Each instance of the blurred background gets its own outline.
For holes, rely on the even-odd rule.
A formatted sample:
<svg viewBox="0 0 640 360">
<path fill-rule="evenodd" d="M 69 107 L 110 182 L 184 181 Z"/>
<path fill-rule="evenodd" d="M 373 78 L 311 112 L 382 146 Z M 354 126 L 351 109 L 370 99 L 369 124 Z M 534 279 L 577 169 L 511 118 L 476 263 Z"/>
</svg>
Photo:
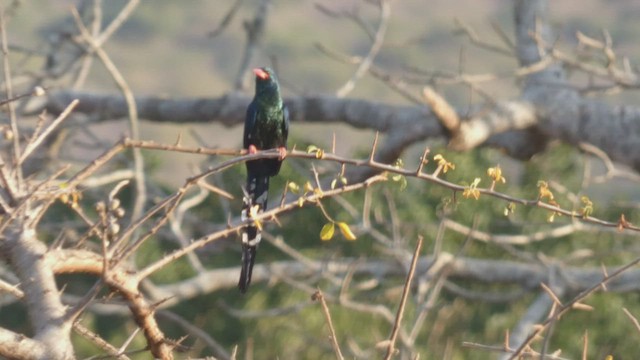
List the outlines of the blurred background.
<svg viewBox="0 0 640 360">
<path fill-rule="evenodd" d="M 144 0 L 117 33 L 104 46 L 136 96 L 149 95 L 171 98 L 215 98 L 236 91 L 253 94 L 252 73 L 237 74 L 247 39 L 243 24 L 254 17 L 262 1 L 244 0 L 225 28 L 213 35 L 236 0 Z M 392 76 L 423 79 L 407 85 L 417 96 L 434 74 L 480 74 L 501 73 L 518 68 L 515 58 L 474 46 L 460 28 L 472 28 L 482 40 L 495 44 L 505 44 L 496 28 L 513 39 L 513 2 L 501 0 L 404 0 L 393 1 L 386 39 L 374 64 Z M 313 1 L 273 0 L 269 7 L 265 36 L 249 67 L 269 65 L 277 70 L 285 96 L 305 94 L 334 94 L 351 76 L 356 66 L 331 59 L 321 48 L 349 56 L 365 56 L 379 17 L 378 7 L 366 1 L 322 0 Z M 253 284 L 249 294 L 242 298 L 234 288 L 196 296 L 169 309 L 219 342 L 229 352 L 238 344 L 240 358 L 269 359 L 335 358 L 327 340 L 324 320 L 317 308 L 308 304 L 308 294 L 286 283 Z M 583 188 L 584 155 L 560 143 L 525 164 L 505 157 L 498 150 L 484 149 L 446 155 L 458 168 L 447 180 L 466 183 L 496 164 L 503 166 L 508 182 L 503 192 L 530 198 L 536 193 L 535 183 L 542 177 L 560 182 L 566 194 L 586 193 L 598 201 L 599 217 L 614 219 L 640 197 L 636 184 L 622 181 Z M 505 331 L 514 325 L 534 297 L 526 293 L 512 301 L 483 302 L 446 291 L 436 302 L 414 348 L 427 359 L 494 359 L 491 353 L 461 348 L 461 341 L 500 345 Z M 605 28 L 611 35 L 617 55 L 639 60 L 640 4 L 631 0 L 551 1 L 551 12 L 560 47 L 575 49 L 577 31 L 598 38 Z M 638 293 L 594 295 L 592 304 L 598 311 L 571 313 L 558 325 L 552 347 L 563 348 L 568 358 L 577 358 L 582 351 L 582 334 L 588 328 L 595 360 L 614 353 L 621 360 L 637 352 L 638 334 L 629 337 L 629 320 L 617 310 L 623 305 L 640 314 Z M 410 179 L 406 191 L 390 185 L 372 196 L 377 227 L 397 235 L 398 245 L 410 248 L 418 235 L 425 235 L 430 252 L 448 191 Z M 78 2 L 62 0 L 11 1 L 14 13 L 7 27 L 14 71 L 26 73 L 44 68 L 52 36 L 59 36 L 60 29 L 75 29 L 68 10 Z M 637 248 L 632 238 L 604 232 L 586 235 L 577 234 L 513 250 L 489 244 L 467 244 L 462 234 L 447 236 L 443 249 L 470 256 L 519 261 L 518 252 L 561 258 L 588 247 L 591 255 L 577 259 L 574 265 L 616 265 L 625 262 Z M 317 235 L 325 220 L 317 209 L 304 209 L 281 221 L 283 226 L 270 229 L 306 256 L 323 259 L 391 256 L 365 233 L 354 243 L 339 241 L 321 243 Z M 474 223 L 485 232 L 518 233 L 551 228 L 544 215 L 533 209 L 521 209 L 511 221 L 500 217 L 506 204 L 489 200 L 456 206 L 452 216 L 461 223 Z M 173 144 L 180 133 L 183 144 L 240 149 L 242 126 L 227 128 L 218 124 L 171 125 L 142 121 L 141 139 Z M 364 156 L 370 147 L 374 133 L 340 124 L 292 124 L 289 143 L 304 149 L 308 143 L 327 148 L 336 134 L 336 153 L 347 156 Z M 374 314 L 335 308 L 335 324 L 352 358 L 377 358 L 373 346 L 388 335 L 388 324 Z M 216 160 L 185 154 L 144 152 L 150 176 L 162 187 L 173 190 L 198 168 Z M 199 237 L 226 221 L 230 213 L 239 213 L 239 204 L 210 199 L 194 211 L 188 235 Z M 122 343 L 135 325 L 125 316 L 86 313 L 83 320 L 113 344 Z M 394 104 L 413 105 L 382 81 L 366 75 L 348 96 Z M 236 266 L 239 258 L 237 242 L 231 240 L 205 248 L 200 254 L 208 268 Z M 463 85 L 436 84 L 437 89 L 456 107 L 463 108 L 485 102 Z M 361 301 L 394 305 L 404 280 L 400 276 L 378 291 L 363 290 L 354 296 Z M 94 65 L 82 90 L 100 93 L 118 93 L 118 88 L 102 66 Z M 519 97 L 518 80 L 505 78 L 480 84 L 483 92 L 497 100 Z M 364 194 L 350 194 L 343 199 L 359 208 L 355 211 L 340 201 L 326 205 L 338 220 L 356 223 Z M 109 122 L 93 126 L 106 142 L 114 142 L 129 130 L 123 118 Z M 272 187 L 283 189 L 286 178 L 306 182 L 308 163 L 291 161 Z M 152 277 L 158 284 L 178 282 L 194 274 L 183 262 Z M 234 168 L 216 181 L 238 196 L 245 169 Z M 416 160 L 426 144 L 432 147 L 432 155 L 445 150 L 445 139 L 434 139 L 409 150 L 403 157 Z M 591 95 L 613 103 L 638 103 L 638 92 Z M 147 245 L 138 260 L 141 265 L 162 256 L 170 247 Z M 0 307 L 0 313 L 20 329 L 21 310 L 17 304 Z M 289 259 L 276 248 L 264 244 L 258 262 Z M 109 22 L 127 1 L 102 1 L 105 23 Z M 169 336 L 179 338 L 185 331 L 174 322 L 161 318 L 161 324 Z M 188 339 L 192 357 L 212 354 L 200 341 Z M 78 338 L 80 356 L 92 356 L 96 350 Z M 500 285 L 483 285 L 483 291 L 518 290 Z M 343 16 L 329 16 L 327 12 L 357 14 L 362 24 Z M 338 292 L 340 287 L 322 279 L 314 284 Z M 480 285 L 462 280 L 457 285 L 478 291 Z M 235 87 L 239 75 L 243 79 L 241 89 Z M 25 55 L 18 48 L 35 51 Z M 144 346 L 142 339 L 136 339 L 138 347 Z M 589 81 L 577 75 L 577 82 Z"/>
</svg>

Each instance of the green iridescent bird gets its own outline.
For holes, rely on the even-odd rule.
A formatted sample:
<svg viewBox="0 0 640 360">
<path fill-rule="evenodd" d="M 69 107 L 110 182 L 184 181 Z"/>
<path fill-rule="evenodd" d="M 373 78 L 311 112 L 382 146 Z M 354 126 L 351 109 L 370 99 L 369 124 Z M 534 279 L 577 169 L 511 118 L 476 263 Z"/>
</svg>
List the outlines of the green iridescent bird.
<svg viewBox="0 0 640 360">
<path fill-rule="evenodd" d="M 266 209 L 268 196 L 269 178 L 278 174 L 283 160 L 286 155 L 286 147 L 289 125 L 289 113 L 281 98 L 278 81 L 272 69 L 264 67 L 252 70 L 256 77 L 256 84 L 255 95 L 247 110 L 244 129 L 243 146 L 252 155 L 259 150 L 278 149 L 280 155 L 278 159 L 260 159 L 246 162 L 247 174 L 246 192 L 243 203 L 242 221 L 249 219 L 252 213 L 262 212 Z M 260 230 L 252 223 L 242 231 L 242 267 L 238 286 L 242 294 L 246 292 L 251 281 L 252 271 L 254 265 L 257 247 L 261 239 Z M 257 206 L 258 209 L 250 210 Z"/>
</svg>

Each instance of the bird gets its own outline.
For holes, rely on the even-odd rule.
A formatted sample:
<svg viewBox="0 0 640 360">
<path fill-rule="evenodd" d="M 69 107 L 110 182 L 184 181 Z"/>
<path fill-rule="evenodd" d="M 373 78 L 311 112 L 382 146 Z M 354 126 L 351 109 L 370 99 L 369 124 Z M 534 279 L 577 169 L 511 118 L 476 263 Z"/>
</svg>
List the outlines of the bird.
<svg viewBox="0 0 640 360">
<path fill-rule="evenodd" d="M 287 142 L 289 127 L 289 112 L 281 96 L 278 80 L 273 70 L 267 67 L 252 69 L 255 76 L 255 95 L 248 107 L 245 120 L 243 140 L 243 147 L 248 150 L 248 154 L 255 154 L 258 150 L 277 149 L 279 154 L 279 158 L 259 159 L 246 162 L 247 180 L 241 218 L 243 222 L 249 219 L 252 215 L 265 210 L 267 206 L 269 182 L 270 177 L 277 176 L 287 152 Z M 238 287 L 241 293 L 245 293 L 250 285 L 257 248 L 261 240 L 260 230 L 255 223 L 251 223 L 242 230 L 242 265 Z"/>
</svg>

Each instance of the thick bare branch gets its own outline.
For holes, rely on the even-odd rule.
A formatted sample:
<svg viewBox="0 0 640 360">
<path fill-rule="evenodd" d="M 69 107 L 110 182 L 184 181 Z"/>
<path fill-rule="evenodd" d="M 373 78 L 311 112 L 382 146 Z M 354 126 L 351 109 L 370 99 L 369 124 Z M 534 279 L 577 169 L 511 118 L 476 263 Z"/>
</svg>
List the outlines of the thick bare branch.
<svg viewBox="0 0 640 360">
<path fill-rule="evenodd" d="M 54 276 L 54 272 L 45 260 L 46 246 L 36 238 L 35 224 L 27 222 L 18 222 L 9 229 L 7 238 L 0 242 L 2 253 L 7 255 L 14 271 L 21 281 L 21 288 L 25 296 L 25 302 L 31 325 L 33 326 L 36 340 L 41 341 L 47 353 L 44 359 L 74 359 L 74 353 L 70 338 L 71 321 L 65 321 L 65 316 L 66 307 L 62 304 Z"/>
<path fill-rule="evenodd" d="M 42 342 L 29 338 L 25 336 L 0 327 L 0 356 L 9 359 L 16 359 L 20 360 L 25 359 L 43 359 L 47 358 L 47 349 Z"/>
<path fill-rule="evenodd" d="M 577 146 L 584 142 L 597 146 L 613 160 L 639 170 L 640 164 L 640 108 L 632 106 L 613 106 L 596 100 L 579 98 L 576 92 L 540 85 L 540 87 L 531 86 L 524 96 L 533 100 L 508 101 L 487 109 L 479 109 L 477 115 L 462 123 L 464 142 L 459 145 L 464 149 L 485 145 L 504 148 L 510 155 L 520 159 L 527 159 L 545 148 L 546 143 L 553 139 L 561 139 Z M 329 96 L 305 96 L 286 99 L 293 120 L 305 122 L 344 123 L 357 128 L 366 128 L 389 134 L 380 154 L 379 161 L 392 162 L 410 145 L 427 139 L 447 137 L 446 132 L 428 108 L 420 106 L 400 106 L 359 99 L 340 99 Z M 244 121 L 246 107 L 250 100 L 247 96 L 231 94 L 222 97 L 210 99 L 169 99 L 153 97 L 140 97 L 136 99 L 141 118 L 157 122 L 192 123 L 217 122 L 227 126 L 237 126 Z M 60 113 L 76 97 L 80 102 L 75 112 L 88 114 L 96 121 L 125 117 L 127 106 L 120 96 L 104 95 L 76 92 L 55 92 L 48 97 L 47 110 L 56 114 Z"/>
<path fill-rule="evenodd" d="M 469 281 L 478 281 L 490 284 L 512 284 L 519 285 L 530 291 L 538 291 L 540 283 L 548 281 L 549 269 L 539 264 L 526 264 L 521 262 L 463 257 L 455 257 L 449 253 L 443 252 L 435 259 L 431 256 L 420 257 L 417 265 L 416 277 L 426 274 L 436 261 L 450 279 L 463 279 Z M 294 261 L 282 261 L 255 265 L 252 281 L 257 282 L 272 281 L 273 279 L 294 277 L 307 278 L 321 270 L 339 276 L 343 276 L 353 270 L 354 275 L 390 278 L 394 276 L 401 277 L 406 275 L 406 270 L 398 266 L 396 261 L 385 259 L 374 259 L 359 262 L 355 259 L 346 258 L 339 261 L 330 261 L 314 262 L 314 267 Z M 238 267 L 207 270 L 190 279 L 172 284 L 155 286 L 151 295 L 155 299 L 170 298 L 162 306 L 170 307 L 178 303 L 201 295 L 235 287 L 237 283 L 236 275 L 239 271 Z M 563 267 L 562 271 L 563 277 L 557 279 L 561 285 L 576 291 L 582 290 L 599 283 L 605 276 L 601 268 Z M 632 292 L 640 289 L 640 270 L 628 270 L 607 284 L 609 292 Z M 613 272 L 615 268 L 608 270 Z"/>
</svg>

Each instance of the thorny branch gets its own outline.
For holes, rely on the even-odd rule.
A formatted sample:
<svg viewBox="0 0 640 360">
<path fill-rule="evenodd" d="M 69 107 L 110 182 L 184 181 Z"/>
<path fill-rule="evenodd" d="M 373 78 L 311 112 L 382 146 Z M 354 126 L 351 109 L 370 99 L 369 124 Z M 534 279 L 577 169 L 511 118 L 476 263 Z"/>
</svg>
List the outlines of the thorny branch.
<svg viewBox="0 0 640 360">
<path fill-rule="evenodd" d="M 133 310 L 140 312 L 135 318 L 145 332 L 153 350 L 159 357 L 170 357 L 166 341 L 151 317 L 153 312 L 150 306 L 141 298 L 136 289 L 139 281 L 181 257 L 210 242 L 234 234 L 246 224 L 241 223 L 227 229 L 210 234 L 166 256 L 132 276 L 122 271 L 118 261 L 111 264 L 105 279 L 107 284 L 123 293 Z M 149 142 L 124 139 L 68 180 L 65 187 L 51 194 L 59 198 L 64 194 L 71 195 L 82 182 L 124 149 L 131 147 L 169 151 L 179 151 L 207 155 L 239 155 L 246 151 L 220 149 L 188 148 L 178 145 L 165 145 Z M 275 151 L 265 151 L 255 154 L 238 156 L 186 181 L 185 186 L 152 209 L 139 222 L 124 230 L 120 237 L 125 239 L 129 233 L 149 220 L 150 216 L 164 209 L 164 213 L 148 234 L 153 233 L 164 224 L 179 203 L 187 189 L 205 177 L 250 160 L 261 158 L 278 157 Z M 357 166 L 371 167 L 381 171 L 425 180 L 456 191 L 464 191 L 464 187 L 444 180 L 435 175 L 423 173 L 424 158 L 418 166 L 419 171 L 403 169 L 399 167 L 377 163 L 371 156 L 363 160 L 352 159 L 325 153 L 319 159 L 317 154 L 293 150 L 288 154 L 288 158 L 321 161 Z M 481 193 L 498 198 L 531 206 L 537 206 L 550 211 L 561 212 L 576 219 L 604 226 L 619 227 L 620 223 L 613 223 L 590 216 L 586 217 L 580 216 L 574 212 L 558 208 L 540 201 L 520 199 L 488 189 L 478 189 Z M 304 198 L 305 203 L 309 204 L 350 191 L 357 190 L 377 182 L 387 180 L 387 176 L 383 174 L 362 183 L 358 183 L 331 190 L 321 190 Z M 299 200 L 295 199 L 290 202 L 261 214 L 251 221 L 264 221 L 299 207 Z M 102 263 L 97 255 L 83 256 L 90 263 L 77 263 L 71 266 L 72 271 L 91 272 L 101 275 L 103 270 L 96 269 L 94 265 Z M 149 235 L 144 235 L 131 245 L 116 253 L 115 261 L 133 253 Z M 624 228 L 630 231 L 639 231 L 636 227 L 627 223 Z M 256 280 L 260 279 L 260 270 L 256 269 Z M 113 244 L 119 244 L 122 240 L 114 240 Z"/>
</svg>

